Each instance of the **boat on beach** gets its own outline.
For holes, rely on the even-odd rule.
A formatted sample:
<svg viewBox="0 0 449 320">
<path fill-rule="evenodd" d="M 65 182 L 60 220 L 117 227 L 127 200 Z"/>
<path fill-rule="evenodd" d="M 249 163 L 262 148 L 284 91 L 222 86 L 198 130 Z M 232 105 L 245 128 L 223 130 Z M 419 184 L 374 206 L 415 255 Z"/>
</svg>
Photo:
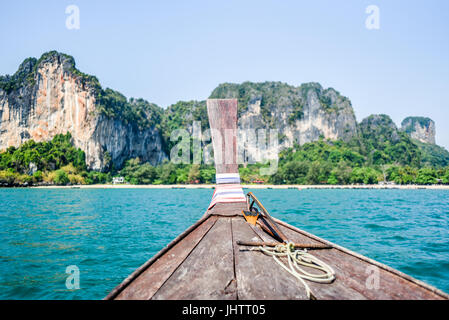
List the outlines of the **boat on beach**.
<svg viewBox="0 0 449 320">
<path fill-rule="evenodd" d="M 428 299 L 437 300 L 449 298 L 447 294 L 438 289 L 390 267 L 290 225 L 271 216 L 253 193 L 244 194 L 238 174 L 237 151 L 237 99 L 208 99 L 207 108 L 212 135 L 216 172 L 216 187 L 209 206 L 201 218 L 135 271 L 107 295 L 106 300 L 214 299 L 218 300 L 277 299 L 358 299 Z M 223 143 L 225 135 L 230 138 Z"/>
</svg>

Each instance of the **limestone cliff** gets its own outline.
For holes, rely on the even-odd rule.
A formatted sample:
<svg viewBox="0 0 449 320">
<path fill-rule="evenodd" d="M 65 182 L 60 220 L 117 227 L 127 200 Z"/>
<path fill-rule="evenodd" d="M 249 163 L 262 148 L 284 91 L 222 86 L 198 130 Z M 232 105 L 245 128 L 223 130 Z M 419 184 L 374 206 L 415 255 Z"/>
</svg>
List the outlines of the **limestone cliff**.
<svg viewBox="0 0 449 320">
<path fill-rule="evenodd" d="M 222 84 L 212 92 L 211 97 L 239 98 L 239 118 L 238 126 L 243 129 L 250 128 L 275 128 L 279 130 L 281 147 L 290 147 L 295 143 L 302 144 L 318 140 L 321 136 L 333 140 L 337 139 L 348 140 L 357 134 L 357 122 L 350 101 L 332 88 L 324 89 L 317 83 L 307 83 L 297 87 L 278 82 L 272 82 L 256 83 L 246 82 L 240 85 L 234 84 Z"/>
<path fill-rule="evenodd" d="M 53 51 L 43 55 L 39 60 L 32 58 L 26 59 L 13 76 L 0 76 L 0 150 L 13 146 L 18 146 L 27 140 L 44 141 L 52 139 L 56 134 L 70 132 L 75 146 L 85 151 L 88 169 L 105 170 L 111 165 L 120 168 L 126 159 L 138 157 L 155 165 L 166 159 L 174 142 L 169 141 L 171 132 L 182 127 L 192 133 L 193 121 L 200 121 L 203 131 L 209 127 L 205 101 L 180 101 L 164 110 L 142 99 L 130 99 L 111 89 L 103 89 L 96 78 L 82 73 L 76 69 L 74 59 L 67 55 Z M 403 121 L 401 131 L 386 115 L 374 115 L 357 124 L 350 100 L 332 88 L 325 89 L 319 83 L 310 83 L 294 86 L 279 82 L 265 82 L 261 83 L 245 82 L 240 84 L 226 83 L 220 85 L 211 93 L 210 98 L 237 98 L 239 102 L 239 113 L 238 128 L 243 129 L 278 129 L 281 149 L 317 140 L 321 137 L 332 140 L 359 141 L 367 150 L 372 145 L 388 145 L 387 140 L 393 145 L 405 145 L 412 147 L 409 137 L 428 143 L 435 144 L 435 124 L 430 118 L 410 117 Z M 385 156 L 381 153 L 372 154 L 373 162 Z"/>
<path fill-rule="evenodd" d="M 426 143 L 435 144 L 435 125 L 434 121 L 429 118 L 425 117 L 407 117 L 402 121 L 401 125 L 401 129 L 407 133 L 413 138 L 421 142 Z"/>
<path fill-rule="evenodd" d="M 81 73 L 75 67 L 75 63 L 72 57 L 54 51 L 45 54 L 38 60 L 31 58 L 24 61 L 14 75 L 0 78 L 0 151 L 10 146 L 18 146 L 27 140 L 43 141 L 50 140 L 55 134 L 70 132 L 75 146 L 80 148 L 86 153 L 86 163 L 90 169 L 103 170 L 112 164 L 119 168 L 125 160 L 132 157 L 139 157 L 143 160 L 156 164 L 166 157 L 162 149 L 162 141 L 160 131 L 154 126 L 148 125 L 142 129 L 136 122 L 127 121 L 122 117 L 107 114 L 108 106 L 100 105 L 103 91 L 96 78 Z"/>
<path fill-rule="evenodd" d="M 294 145 L 315 141 L 322 137 L 334 140 L 338 139 L 349 140 L 358 134 L 358 127 L 350 101 L 332 88 L 324 89 L 318 83 L 308 83 L 297 87 L 279 82 L 269 82 L 259 83 L 245 82 L 241 84 L 224 83 L 220 85 L 211 93 L 210 98 L 237 98 L 239 103 L 238 129 L 277 129 L 279 136 L 279 146 L 281 150 Z M 181 101 L 168 107 L 165 111 L 163 119 L 164 135 L 167 142 L 172 129 L 183 128 L 192 133 L 192 121 L 200 121 L 203 131 L 209 127 L 207 119 L 206 101 Z M 254 149 L 257 138 L 256 134 L 249 144 L 239 139 L 239 147 L 245 151 L 245 157 L 251 156 L 257 153 Z"/>
</svg>

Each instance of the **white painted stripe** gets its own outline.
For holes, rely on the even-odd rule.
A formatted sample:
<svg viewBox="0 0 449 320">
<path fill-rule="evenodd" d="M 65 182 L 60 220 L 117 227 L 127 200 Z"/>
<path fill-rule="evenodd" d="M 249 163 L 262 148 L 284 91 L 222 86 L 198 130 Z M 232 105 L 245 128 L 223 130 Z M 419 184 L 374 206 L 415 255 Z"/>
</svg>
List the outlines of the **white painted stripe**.
<svg viewBox="0 0 449 320">
<path fill-rule="evenodd" d="M 223 177 L 239 177 L 239 173 L 218 173 L 217 172 L 216 177 L 222 178 Z"/>
<path fill-rule="evenodd" d="M 220 174 L 216 174 L 216 183 L 219 184 L 240 184 L 240 177 L 238 173 L 222 173 Z"/>
</svg>

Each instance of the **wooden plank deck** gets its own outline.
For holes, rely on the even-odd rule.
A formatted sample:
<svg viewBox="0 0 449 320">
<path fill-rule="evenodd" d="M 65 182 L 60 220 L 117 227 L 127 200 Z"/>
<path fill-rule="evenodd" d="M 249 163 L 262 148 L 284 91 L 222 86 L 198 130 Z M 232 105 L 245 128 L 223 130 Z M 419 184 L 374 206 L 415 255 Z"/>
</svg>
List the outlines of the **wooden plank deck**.
<svg viewBox="0 0 449 320">
<path fill-rule="evenodd" d="M 110 294 L 107 299 L 214 299 L 218 300 L 237 299 L 241 300 L 256 299 L 307 299 L 304 287 L 292 276 L 275 263 L 271 257 L 237 244 L 237 240 L 250 241 L 274 240 L 268 238 L 262 239 L 263 230 L 259 226 L 251 227 L 240 213 L 247 204 L 243 203 L 233 203 L 225 204 L 219 203 L 205 214 L 196 226 L 184 235 L 182 240 L 170 245 L 163 255 L 156 259 L 125 285 Z M 277 220 L 283 232 L 291 241 L 310 244 L 331 244 L 332 249 L 310 251 L 317 257 L 331 266 L 336 271 L 336 280 L 330 284 L 320 284 L 307 281 L 316 299 L 448 299 L 448 295 L 439 290 L 379 263 L 324 240 Z M 368 276 L 372 273 L 367 273 L 367 268 L 376 268 L 379 275 L 379 287 L 370 289 L 366 284 Z"/>
</svg>

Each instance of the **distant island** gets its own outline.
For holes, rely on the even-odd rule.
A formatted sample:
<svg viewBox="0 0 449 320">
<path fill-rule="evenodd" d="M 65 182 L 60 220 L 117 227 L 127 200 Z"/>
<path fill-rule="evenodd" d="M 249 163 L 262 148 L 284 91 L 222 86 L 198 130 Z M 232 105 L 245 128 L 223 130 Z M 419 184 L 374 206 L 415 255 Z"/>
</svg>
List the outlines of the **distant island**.
<svg viewBox="0 0 449 320">
<path fill-rule="evenodd" d="M 127 98 L 115 90 L 102 87 L 96 77 L 82 73 L 75 66 L 74 57 L 54 51 L 42 55 L 39 59 L 27 58 L 13 76 L 0 76 L 0 187 L 42 185 L 75 185 L 111 183 L 114 177 L 124 177 L 125 182 L 132 184 L 190 184 L 213 183 L 215 171 L 213 165 L 197 164 L 175 164 L 167 160 L 174 142 L 170 141 L 170 132 L 181 127 L 192 133 L 194 121 L 199 121 L 202 130 L 209 128 L 205 101 L 180 101 L 164 109 L 143 99 Z M 435 144 L 435 124 L 431 119 L 424 117 L 407 117 L 398 128 L 388 115 L 372 115 L 357 123 L 350 100 L 332 88 L 323 88 L 319 83 L 306 83 L 297 87 L 279 82 L 267 82 L 259 83 L 245 82 L 241 84 L 223 83 L 211 92 L 210 98 L 236 98 L 239 102 L 239 128 L 275 128 L 279 130 L 280 140 L 279 168 L 273 176 L 263 176 L 258 172 L 263 163 L 241 165 L 240 172 L 242 182 L 248 184 L 335 185 L 387 183 L 428 185 L 435 184 L 449 184 L 449 151 Z"/>
</svg>

